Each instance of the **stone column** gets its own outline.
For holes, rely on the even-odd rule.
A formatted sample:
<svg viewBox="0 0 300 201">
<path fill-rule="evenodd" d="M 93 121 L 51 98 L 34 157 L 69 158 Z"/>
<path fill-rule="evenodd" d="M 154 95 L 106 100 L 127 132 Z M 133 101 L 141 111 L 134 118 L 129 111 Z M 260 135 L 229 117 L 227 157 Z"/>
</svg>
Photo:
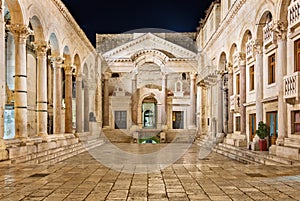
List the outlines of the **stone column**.
<svg viewBox="0 0 300 201">
<path fill-rule="evenodd" d="M 217 118 L 217 128 L 216 132 L 219 133 L 223 133 L 223 104 L 224 106 L 223 99 L 223 90 L 222 92 L 223 86 L 223 82 L 222 75 L 218 75 L 217 86 Z"/>
<path fill-rule="evenodd" d="M 241 132 L 239 132 L 243 135 L 246 135 L 246 108 L 244 105 L 246 102 L 246 63 L 244 54 L 241 54 L 239 60 L 240 78 L 240 109 L 241 127 Z"/>
<path fill-rule="evenodd" d="M 198 73 L 194 72 L 191 72 L 190 75 L 190 108 L 189 125 L 189 129 L 194 129 L 196 128 L 195 119 L 195 112 L 196 114 L 195 107 L 196 102 L 195 95 L 195 84 L 196 74 Z"/>
<path fill-rule="evenodd" d="M 89 85 L 88 78 L 86 78 L 86 80 L 84 82 L 84 132 L 89 132 Z"/>
<path fill-rule="evenodd" d="M 228 105 L 229 105 L 228 108 L 228 134 L 234 133 L 233 132 L 233 113 L 231 112 L 230 105 L 230 98 L 233 94 L 234 96 L 233 89 L 233 71 L 231 63 L 230 65 L 229 63 L 227 67 L 228 75 Z"/>
<path fill-rule="evenodd" d="M 110 77 L 110 73 L 105 73 L 104 76 L 104 98 L 103 115 L 103 125 L 104 127 L 108 127 L 109 125 L 109 85 L 108 81 Z"/>
<path fill-rule="evenodd" d="M 287 40 L 286 36 L 287 28 L 286 24 L 281 22 L 277 22 L 279 23 L 275 23 L 274 28 L 273 28 L 277 36 L 278 49 L 277 50 L 277 72 L 276 79 L 278 94 L 278 137 L 276 143 L 278 145 L 283 145 L 284 143 L 284 138 L 287 137 L 287 129 L 286 131 L 287 125 L 287 105 L 284 100 L 284 81 L 283 77 L 286 75 L 287 59 Z"/>
<path fill-rule="evenodd" d="M 76 129 L 77 133 L 82 133 L 83 131 L 83 119 L 82 110 L 83 112 L 82 103 L 82 75 L 80 74 L 79 73 L 76 77 Z"/>
<path fill-rule="evenodd" d="M 258 128 L 258 123 L 261 121 L 263 121 L 263 105 L 261 101 L 262 101 L 263 97 L 263 59 L 262 44 L 260 41 L 256 41 L 254 45 L 255 59 L 256 60 L 255 65 L 255 83 L 256 101 L 256 124 Z"/>
<path fill-rule="evenodd" d="M 73 71 L 74 67 L 71 65 L 67 65 L 64 67 L 65 73 L 65 133 L 73 133 L 72 122 L 72 84 L 73 86 L 72 79 Z"/>
<path fill-rule="evenodd" d="M 4 4 L 3 6 L 4 1 L 0 0 L 0 53 L 1 51 L 0 58 L 0 65 L 2 68 L 0 75 L 0 97 L 1 95 L 0 102 L 0 140 L 3 139 L 4 135 L 4 119 L 5 99 L 6 99 L 5 92 L 5 88 L 6 90 L 5 83 L 6 85 L 5 77 L 6 73 L 5 56 L 4 51 L 5 53 L 5 32 L 4 13 Z M 0 144 L 0 148 L 1 150 L 1 146 Z"/>
<path fill-rule="evenodd" d="M 47 51 L 49 47 L 46 41 L 43 41 L 35 43 L 35 46 L 37 54 L 37 134 L 40 136 L 47 136 L 47 108 L 47 67 L 48 69 L 47 62 Z"/>
<path fill-rule="evenodd" d="M 54 72 L 53 93 L 53 121 L 54 125 L 53 132 L 55 134 L 61 134 L 61 118 L 62 98 L 62 76 L 61 74 L 62 64 L 64 60 L 64 58 L 60 57 L 55 57 L 57 58 L 52 58 L 52 63 Z"/>
<path fill-rule="evenodd" d="M 162 72 L 162 102 L 163 100 L 161 107 L 161 124 L 163 129 L 167 127 L 167 118 L 166 120 L 167 116 L 167 74 L 166 72 Z"/>
<path fill-rule="evenodd" d="M 132 107 L 131 110 L 132 122 L 132 126 L 137 125 L 137 108 L 138 102 L 137 98 L 138 100 L 137 87 L 137 72 L 133 72 L 132 79 L 132 90 L 131 95 L 132 93 L 131 106 Z"/>
<path fill-rule="evenodd" d="M 27 129 L 27 76 L 26 67 L 27 69 L 26 62 L 26 39 L 32 32 L 26 25 L 18 24 L 13 24 L 8 26 L 8 27 L 14 36 L 15 46 L 15 88 L 14 95 L 15 101 L 14 105 L 15 109 L 15 128 L 16 138 L 28 138 Z"/>
</svg>

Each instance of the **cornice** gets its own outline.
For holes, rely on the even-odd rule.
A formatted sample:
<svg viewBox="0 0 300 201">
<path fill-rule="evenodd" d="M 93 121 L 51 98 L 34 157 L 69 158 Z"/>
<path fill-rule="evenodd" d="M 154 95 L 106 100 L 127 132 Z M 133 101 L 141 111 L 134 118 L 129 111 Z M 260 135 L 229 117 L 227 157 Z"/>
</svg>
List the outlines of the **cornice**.
<svg viewBox="0 0 300 201">
<path fill-rule="evenodd" d="M 86 35 L 77 23 L 73 17 L 70 13 L 66 6 L 60 1 L 62 0 L 51 0 L 58 9 L 64 17 L 66 20 L 71 26 L 80 38 L 87 46 L 89 50 L 95 54 L 96 54 L 96 51 L 94 47 L 89 40 Z"/>
<path fill-rule="evenodd" d="M 232 20 L 233 20 L 247 0 L 236 0 L 229 12 L 227 13 L 226 17 L 222 21 L 220 25 L 213 35 L 211 37 L 207 42 L 204 47 L 203 49 L 210 48 L 210 45 L 211 47 L 213 41 L 214 41 L 218 38 L 219 38 L 223 31 L 228 27 Z"/>
<path fill-rule="evenodd" d="M 196 57 L 196 53 L 195 53 L 180 46 L 172 43 L 157 36 L 151 33 L 145 33 L 145 34 L 127 43 L 122 45 L 103 54 L 103 57 L 107 59 L 110 57 L 114 56 L 114 55 L 131 47 L 149 39 L 162 45 L 168 47 L 170 47 L 181 53 L 183 53 L 191 57 Z"/>
</svg>

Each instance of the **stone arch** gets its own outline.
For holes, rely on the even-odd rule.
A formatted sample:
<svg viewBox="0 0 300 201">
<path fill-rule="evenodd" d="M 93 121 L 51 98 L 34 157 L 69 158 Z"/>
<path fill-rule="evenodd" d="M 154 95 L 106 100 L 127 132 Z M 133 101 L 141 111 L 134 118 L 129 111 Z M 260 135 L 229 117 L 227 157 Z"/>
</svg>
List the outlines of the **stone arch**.
<svg viewBox="0 0 300 201">
<path fill-rule="evenodd" d="M 247 48 L 246 46 L 247 42 L 251 40 L 252 38 L 252 34 L 250 30 L 246 30 L 244 33 L 243 37 L 242 35 L 241 48 L 241 52 L 245 53 L 247 52 Z"/>
<path fill-rule="evenodd" d="M 20 5 L 19 0 L 5 0 L 5 2 L 7 6 L 10 13 L 11 19 L 11 23 L 14 24 L 26 24 L 23 9 L 22 11 L 21 3 Z"/>
<path fill-rule="evenodd" d="M 84 63 L 83 70 L 84 79 L 87 80 L 89 77 L 89 72 L 87 63 Z"/>
<path fill-rule="evenodd" d="M 167 62 L 168 62 L 169 58 L 168 56 L 160 51 L 156 50 L 141 50 L 134 54 L 131 58 L 135 64 L 135 66 L 141 66 L 146 63 L 154 63 L 162 68 L 163 67 L 164 67 Z"/>
<path fill-rule="evenodd" d="M 229 61 L 232 65 L 234 61 L 234 58 L 233 58 L 236 51 L 237 51 L 237 47 L 236 43 L 233 43 L 230 49 L 229 54 Z"/>
<path fill-rule="evenodd" d="M 76 53 L 73 59 L 73 63 L 75 67 L 76 76 L 77 75 L 81 73 L 81 61 L 79 55 Z"/>
<path fill-rule="evenodd" d="M 274 19 L 277 21 L 287 22 L 288 18 L 288 8 L 292 1 L 293 0 L 279 0 L 276 6 L 276 12 L 274 12 L 278 15 L 274 16 Z"/>
<path fill-rule="evenodd" d="M 222 52 L 220 56 L 218 68 L 220 70 L 225 70 L 227 62 L 227 60 L 226 53 L 224 52 Z"/>
<path fill-rule="evenodd" d="M 36 15 L 34 16 L 29 20 L 33 29 L 34 33 L 35 41 L 45 41 L 45 37 L 43 27 L 39 18 Z"/>
<path fill-rule="evenodd" d="M 266 23 L 270 22 L 270 20 L 273 20 L 273 15 L 270 10 L 265 10 L 261 13 L 260 14 L 262 15 L 259 15 L 260 17 L 257 23 L 255 24 L 257 24 L 256 33 L 256 39 L 260 42 L 264 41 L 263 40 L 263 29 L 266 24 Z M 271 19 L 270 18 L 271 16 Z"/>
<path fill-rule="evenodd" d="M 71 58 L 70 51 L 68 46 L 65 46 L 63 50 L 64 64 L 67 65 L 71 65 L 72 61 L 71 63 Z"/>
<path fill-rule="evenodd" d="M 54 56 L 60 56 L 60 52 L 59 43 L 55 33 L 51 33 L 49 37 L 49 42 L 51 50 L 51 55 Z"/>
</svg>

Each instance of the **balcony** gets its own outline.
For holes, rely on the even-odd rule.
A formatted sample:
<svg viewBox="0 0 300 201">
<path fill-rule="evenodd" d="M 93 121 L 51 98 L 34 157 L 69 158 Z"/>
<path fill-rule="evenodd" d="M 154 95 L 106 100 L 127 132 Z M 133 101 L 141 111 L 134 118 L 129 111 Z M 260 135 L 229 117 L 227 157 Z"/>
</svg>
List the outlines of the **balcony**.
<svg viewBox="0 0 300 201">
<path fill-rule="evenodd" d="M 253 58 L 254 57 L 253 50 L 253 46 L 254 42 L 252 39 L 250 40 L 246 43 L 246 58 L 249 59 Z"/>
<path fill-rule="evenodd" d="M 292 74 L 284 77 L 284 97 L 287 102 L 291 104 L 293 104 L 295 100 L 298 101 L 300 96 L 300 72 L 296 72 Z"/>
<path fill-rule="evenodd" d="M 273 23 L 274 22 L 271 22 L 267 23 L 263 29 L 263 33 L 264 45 L 267 46 L 273 43 L 275 39 L 273 29 L 272 31 Z"/>
<path fill-rule="evenodd" d="M 240 95 L 234 95 L 230 96 L 230 110 L 237 113 L 240 111 Z"/>
<path fill-rule="evenodd" d="M 298 0 L 294 1 L 291 1 L 291 3 L 289 7 L 288 8 L 288 27 L 290 30 L 294 29 L 299 26 L 300 18 L 300 1 Z"/>
</svg>

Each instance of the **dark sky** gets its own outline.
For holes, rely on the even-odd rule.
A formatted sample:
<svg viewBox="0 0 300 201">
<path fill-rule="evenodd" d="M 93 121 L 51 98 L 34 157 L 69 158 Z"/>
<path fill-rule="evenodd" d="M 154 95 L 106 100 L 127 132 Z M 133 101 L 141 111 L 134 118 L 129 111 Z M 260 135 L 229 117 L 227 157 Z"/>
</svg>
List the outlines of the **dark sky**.
<svg viewBox="0 0 300 201">
<path fill-rule="evenodd" d="M 95 46 L 96 33 L 122 33 L 136 29 L 149 28 L 159 28 L 177 32 L 192 32 L 196 31 L 196 28 L 200 19 L 205 17 L 205 11 L 214 0 L 134 0 L 73 0 L 62 0 L 79 25 L 87 35 L 93 45 Z"/>
</svg>

